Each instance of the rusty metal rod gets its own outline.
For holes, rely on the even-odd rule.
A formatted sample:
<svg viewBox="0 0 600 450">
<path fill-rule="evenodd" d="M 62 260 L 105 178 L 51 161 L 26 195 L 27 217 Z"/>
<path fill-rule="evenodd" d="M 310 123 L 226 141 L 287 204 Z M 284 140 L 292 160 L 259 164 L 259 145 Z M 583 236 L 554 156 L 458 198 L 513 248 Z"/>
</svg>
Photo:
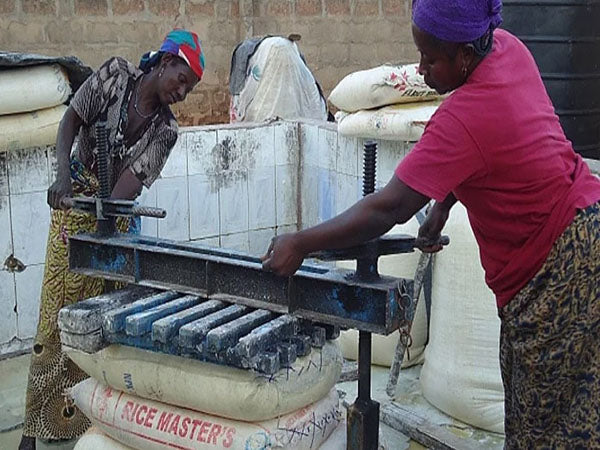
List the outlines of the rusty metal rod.
<svg viewBox="0 0 600 450">
<path fill-rule="evenodd" d="M 159 208 L 133 205 L 131 201 L 116 200 L 108 199 L 103 202 L 107 208 L 104 213 L 108 215 L 123 216 L 140 216 L 156 218 L 162 218 L 166 217 L 166 210 Z M 61 200 L 61 205 L 67 208 L 81 209 L 86 212 L 90 212 L 91 208 L 95 208 L 95 199 L 84 197 L 66 197 Z"/>
</svg>

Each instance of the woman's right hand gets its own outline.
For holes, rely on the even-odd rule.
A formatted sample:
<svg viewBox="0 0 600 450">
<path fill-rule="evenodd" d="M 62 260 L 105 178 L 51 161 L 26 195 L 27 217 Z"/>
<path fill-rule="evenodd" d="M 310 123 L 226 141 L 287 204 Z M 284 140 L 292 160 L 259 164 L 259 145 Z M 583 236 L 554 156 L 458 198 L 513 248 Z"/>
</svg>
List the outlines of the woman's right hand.
<svg viewBox="0 0 600 450">
<path fill-rule="evenodd" d="M 70 176 L 58 176 L 56 180 L 49 188 L 47 194 L 47 202 L 50 207 L 56 210 L 61 209 L 68 209 L 62 204 L 62 200 L 67 197 L 72 197 L 73 193 Z"/>
<path fill-rule="evenodd" d="M 301 265 L 306 255 L 298 246 L 298 233 L 287 233 L 273 238 L 266 254 L 261 257 L 263 270 L 275 273 L 280 276 L 290 276 L 294 274 Z"/>
</svg>

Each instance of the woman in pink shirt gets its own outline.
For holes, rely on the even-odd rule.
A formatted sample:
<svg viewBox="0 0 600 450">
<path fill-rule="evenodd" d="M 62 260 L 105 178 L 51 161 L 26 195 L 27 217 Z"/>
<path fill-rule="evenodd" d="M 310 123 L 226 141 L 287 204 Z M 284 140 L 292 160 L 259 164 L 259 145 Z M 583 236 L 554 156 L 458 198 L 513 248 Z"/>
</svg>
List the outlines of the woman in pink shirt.
<svg viewBox="0 0 600 450">
<path fill-rule="evenodd" d="M 419 232 L 419 241 L 424 251 L 438 251 L 441 247 L 435 244 L 455 202 L 464 203 L 479 247 L 487 284 L 495 294 L 502 323 L 500 356 L 505 392 L 505 448 L 600 448 L 600 183 L 565 137 L 532 55 L 518 39 L 505 31 L 495 29 L 501 22 L 501 0 L 454 0 L 450 2 L 418 0 L 413 7 L 413 38 L 421 55 L 420 70 L 429 86 L 441 93 L 451 93 L 433 116 L 422 137 L 410 154 L 398 165 L 394 178 L 381 190 L 366 197 L 344 213 L 315 227 L 275 238 L 263 259 L 264 268 L 285 276 L 295 272 L 307 254 L 316 250 L 348 247 L 379 236 L 397 224 L 406 222 L 431 199 L 437 200 Z"/>
</svg>

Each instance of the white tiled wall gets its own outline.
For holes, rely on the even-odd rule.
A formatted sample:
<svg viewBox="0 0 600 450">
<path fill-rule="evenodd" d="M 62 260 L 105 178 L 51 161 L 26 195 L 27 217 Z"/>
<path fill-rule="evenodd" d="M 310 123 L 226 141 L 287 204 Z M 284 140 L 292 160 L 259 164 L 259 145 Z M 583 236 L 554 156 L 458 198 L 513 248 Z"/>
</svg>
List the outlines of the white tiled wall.
<svg viewBox="0 0 600 450">
<path fill-rule="evenodd" d="M 47 190 L 49 186 L 48 155 L 47 148 L 32 148 L 34 149 L 18 150 L 12 151 L 7 154 L 8 170 L 10 174 L 9 189 L 11 194 L 22 194 L 32 192 L 38 192 Z"/>
<path fill-rule="evenodd" d="M 44 269 L 44 264 L 37 264 L 35 265 L 29 265 L 23 272 L 15 273 L 16 299 L 17 309 L 17 336 L 21 339 L 26 339 L 34 336 L 38 322 L 39 306 L 39 302 Z"/>
<path fill-rule="evenodd" d="M 0 262 L 2 265 L 7 257 L 13 253 L 12 234 L 10 206 L 10 197 L 7 195 L 0 195 L 0 258 L 4 258 Z"/>
<path fill-rule="evenodd" d="M 168 211 L 165 220 L 142 218 L 142 234 L 177 240 L 191 240 L 203 245 L 229 247 L 259 256 L 265 252 L 273 236 L 316 224 L 345 210 L 362 196 L 362 139 L 339 137 L 334 124 L 317 122 L 276 122 L 264 125 L 195 127 L 181 129 L 179 138 L 161 175 L 149 190 L 145 188 L 137 203 L 142 205 L 162 207 Z M 0 275 L 0 354 L 17 350 L 29 344 L 36 329 L 50 210 L 46 204 L 46 191 L 54 176 L 55 157 L 51 148 L 39 148 L 0 154 L 0 266 L 11 253 L 27 266 L 23 272 L 12 273 L 2 266 Z M 398 161 L 405 153 L 406 144 L 380 143 L 378 163 L 378 184 L 383 185 L 389 179 Z"/>
<path fill-rule="evenodd" d="M 4 270 L 0 270 L 0 306 L 2 313 L 0 316 L 0 343 L 9 343 L 17 334 L 17 316 L 15 311 L 16 301 L 14 274 Z"/>
<path fill-rule="evenodd" d="M 189 224 L 189 212 L 188 179 L 185 175 L 168 178 L 162 178 L 156 181 L 157 203 L 158 207 L 167 210 L 167 217 L 158 221 L 158 236 L 162 238 L 182 241 L 190 239 Z"/>
<path fill-rule="evenodd" d="M 303 228 L 319 223 L 346 210 L 362 197 L 363 149 L 366 139 L 350 138 L 338 135 L 335 124 L 327 123 L 303 122 L 300 126 L 301 147 L 300 177 L 301 185 L 300 194 L 301 216 L 299 222 Z M 385 141 L 377 141 L 377 158 L 376 189 L 383 188 L 391 178 L 398 163 L 407 153 L 413 144 L 405 142 Z"/>
<path fill-rule="evenodd" d="M 13 239 L 13 248 L 15 257 L 27 266 L 44 263 L 49 224 L 50 222 L 50 212 L 46 201 L 47 195 L 45 191 L 39 192 L 29 192 L 15 195 L 11 195 L 11 224 Z"/>
<path fill-rule="evenodd" d="M 199 174 L 188 176 L 188 186 L 190 202 L 190 237 L 192 240 L 203 239 L 211 237 L 217 237 L 217 243 L 220 230 L 218 177 L 214 174 L 208 175 Z"/>
<path fill-rule="evenodd" d="M 50 169 L 52 157 L 51 148 L 43 147 L 23 150 L 17 150 L 0 154 L 0 307 L 2 311 L 0 318 L 0 354 L 18 351 L 29 346 L 36 329 L 40 294 L 50 213 L 49 208 L 46 203 L 46 193 L 50 183 Z M 26 267 L 23 272 L 13 271 L 14 267 L 7 262 L 12 256 Z"/>
</svg>

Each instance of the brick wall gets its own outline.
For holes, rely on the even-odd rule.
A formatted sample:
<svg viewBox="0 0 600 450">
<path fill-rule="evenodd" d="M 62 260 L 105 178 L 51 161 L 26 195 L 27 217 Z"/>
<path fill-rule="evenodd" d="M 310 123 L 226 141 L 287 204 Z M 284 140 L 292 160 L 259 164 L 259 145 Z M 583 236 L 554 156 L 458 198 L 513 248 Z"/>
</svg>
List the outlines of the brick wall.
<svg viewBox="0 0 600 450">
<path fill-rule="evenodd" d="M 0 48 L 4 50 L 33 52 L 51 55 L 74 54 L 95 69 L 110 56 L 120 55 L 135 63 L 141 54 L 158 46 L 166 32 L 176 26 L 189 28 L 201 35 L 207 56 L 207 72 L 202 82 L 183 104 L 176 107 L 176 115 L 185 125 L 226 122 L 229 99 L 227 87 L 231 53 L 239 41 L 253 35 L 299 33 L 302 37 L 300 46 L 311 68 L 327 94 L 342 77 L 353 71 L 374 66 L 384 62 L 403 62 L 417 60 L 410 32 L 410 0 L 0 0 Z"/>
</svg>

